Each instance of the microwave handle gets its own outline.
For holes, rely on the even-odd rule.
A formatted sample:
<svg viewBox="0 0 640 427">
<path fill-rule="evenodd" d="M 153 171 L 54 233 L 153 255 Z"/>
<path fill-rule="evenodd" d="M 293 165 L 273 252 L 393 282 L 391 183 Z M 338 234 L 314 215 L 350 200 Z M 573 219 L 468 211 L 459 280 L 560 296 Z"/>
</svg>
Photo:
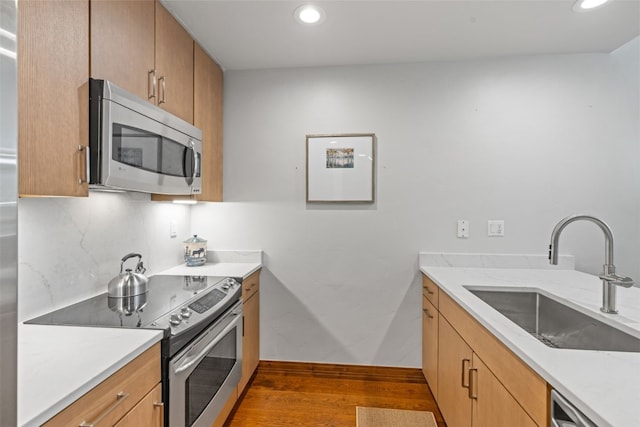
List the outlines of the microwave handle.
<svg viewBox="0 0 640 427">
<path fill-rule="evenodd" d="M 192 176 L 192 182 L 194 181 L 199 171 L 200 165 L 198 160 L 199 160 L 194 141 L 190 139 L 190 142 L 191 148 L 193 152 L 194 162 L 194 166 Z"/>
</svg>

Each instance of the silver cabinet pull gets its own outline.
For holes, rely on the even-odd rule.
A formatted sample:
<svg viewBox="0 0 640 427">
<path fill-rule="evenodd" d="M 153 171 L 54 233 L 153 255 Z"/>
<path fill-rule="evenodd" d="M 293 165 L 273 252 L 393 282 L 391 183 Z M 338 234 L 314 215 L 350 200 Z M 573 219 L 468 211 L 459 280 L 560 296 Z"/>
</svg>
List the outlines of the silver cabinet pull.
<svg viewBox="0 0 640 427">
<path fill-rule="evenodd" d="M 77 148 L 80 153 L 85 152 L 85 171 L 84 178 L 80 177 L 78 180 L 78 184 L 81 185 L 85 183 L 88 183 L 89 176 L 90 158 L 90 151 L 88 146 L 77 145 L 79 146 Z"/>
<path fill-rule="evenodd" d="M 153 403 L 153 406 L 156 407 L 164 407 L 164 402 L 157 402 L 157 401 Z"/>
<path fill-rule="evenodd" d="M 153 69 L 148 72 L 148 99 L 151 99 L 156 97 L 156 92 L 157 82 L 155 69 Z"/>
<path fill-rule="evenodd" d="M 469 388 L 468 386 L 469 391 L 468 395 L 470 399 L 472 399 L 477 400 L 478 396 L 477 391 L 477 381 L 478 369 L 476 368 L 470 368 L 469 371 Z"/>
<path fill-rule="evenodd" d="M 116 397 L 116 401 L 108 407 L 92 422 L 83 421 L 78 427 L 93 427 L 98 424 L 106 417 L 115 409 L 125 401 L 129 394 L 124 392 L 119 392 Z"/>
<path fill-rule="evenodd" d="M 158 79 L 158 84 L 159 82 L 161 90 L 160 93 L 160 98 L 158 101 L 158 105 L 165 103 L 166 103 L 166 91 L 165 78 L 166 77 L 162 76 Z"/>
<path fill-rule="evenodd" d="M 431 315 L 429 311 L 427 310 L 429 309 L 423 309 L 423 311 L 428 318 L 433 319 L 434 317 L 435 316 Z"/>
<path fill-rule="evenodd" d="M 426 290 L 428 294 L 433 295 L 434 293 L 434 291 L 430 290 L 431 289 L 427 286 L 422 286 L 424 287 L 422 288 Z"/>
<path fill-rule="evenodd" d="M 464 358 L 466 359 L 462 359 L 462 375 L 461 386 L 464 388 L 469 388 L 469 377 L 467 377 L 466 373 L 470 371 L 466 365 L 471 363 L 471 361 L 472 360 Z"/>
</svg>

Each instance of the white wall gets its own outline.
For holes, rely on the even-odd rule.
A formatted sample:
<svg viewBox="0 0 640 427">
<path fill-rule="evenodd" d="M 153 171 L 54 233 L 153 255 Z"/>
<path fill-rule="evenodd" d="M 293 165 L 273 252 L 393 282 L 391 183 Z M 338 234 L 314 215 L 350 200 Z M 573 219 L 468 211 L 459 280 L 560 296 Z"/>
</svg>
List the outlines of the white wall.
<svg viewBox="0 0 640 427">
<path fill-rule="evenodd" d="M 615 234 L 617 271 L 640 278 L 640 248 L 638 90 L 627 80 L 619 79 L 619 66 L 629 67 L 630 61 L 615 61 L 606 54 L 581 55 L 528 57 L 487 61 L 226 72 L 225 76 L 224 187 L 225 203 L 199 205 L 192 208 L 192 231 L 207 238 L 211 247 L 222 249 L 264 249 L 266 267 L 262 273 L 261 312 L 261 358 L 268 359 L 404 366 L 420 366 L 420 289 L 417 261 L 419 251 L 546 254 L 552 227 L 564 216 L 580 212 L 595 214 L 611 224 Z M 305 134 L 371 132 L 377 135 L 376 203 L 372 205 L 318 205 L 305 203 Z M 567 228 L 561 240 L 561 252 L 575 254 L 578 269 L 595 273 L 602 267 L 604 246 L 600 231 L 592 224 L 573 224 Z M 486 231 L 487 219 L 505 219 L 505 237 L 488 239 Z M 466 241 L 455 237 L 456 219 L 470 220 L 471 236 Z"/>
<path fill-rule="evenodd" d="M 131 252 L 140 252 L 148 275 L 182 263 L 182 241 L 189 237 L 190 223 L 190 207 L 166 203 L 150 202 L 149 195 L 133 193 L 120 194 L 91 192 L 89 198 L 36 198 L 19 200 L 18 258 L 19 266 L 18 305 L 18 320 L 22 321 L 95 295 L 106 292 L 108 282 L 120 272 L 120 258 Z M 169 222 L 172 218 L 176 222 L 177 238 L 169 238 Z"/>
</svg>

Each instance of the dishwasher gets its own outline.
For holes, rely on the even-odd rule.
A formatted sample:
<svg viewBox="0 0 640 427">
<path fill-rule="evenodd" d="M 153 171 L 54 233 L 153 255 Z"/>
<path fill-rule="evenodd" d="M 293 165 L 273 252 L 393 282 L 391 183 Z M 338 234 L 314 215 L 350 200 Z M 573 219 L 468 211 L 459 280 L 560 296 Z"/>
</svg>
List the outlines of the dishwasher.
<svg viewBox="0 0 640 427">
<path fill-rule="evenodd" d="M 598 427 L 590 420 L 562 396 L 554 390 L 551 390 L 551 404 L 550 423 L 551 427 Z"/>
</svg>

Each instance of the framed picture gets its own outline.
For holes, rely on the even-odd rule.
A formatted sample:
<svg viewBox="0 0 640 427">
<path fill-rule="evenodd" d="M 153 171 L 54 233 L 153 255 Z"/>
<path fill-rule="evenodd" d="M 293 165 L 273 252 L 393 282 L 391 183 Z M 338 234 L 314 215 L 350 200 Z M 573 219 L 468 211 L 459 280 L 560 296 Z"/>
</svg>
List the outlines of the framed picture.
<svg viewBox="0 0 640 427">
<path fill-rule="evenodd" d="M 375 155 L 374 151 L 375 134 L 338 134 L 334 135 L 307 135 L 307 202 L 347 202 L 374 203 L 374 183 Z"/>
</svg>

